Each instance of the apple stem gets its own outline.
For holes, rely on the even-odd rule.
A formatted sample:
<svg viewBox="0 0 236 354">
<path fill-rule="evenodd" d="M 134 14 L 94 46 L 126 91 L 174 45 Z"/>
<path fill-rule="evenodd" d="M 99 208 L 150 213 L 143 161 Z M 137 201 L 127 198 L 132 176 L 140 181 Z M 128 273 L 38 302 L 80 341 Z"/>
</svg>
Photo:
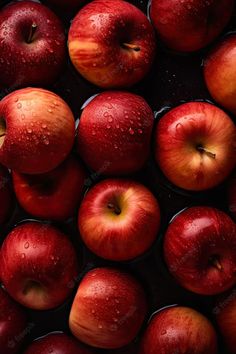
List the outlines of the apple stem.
<svg viewBox="0 0 236 354">
<path fill-rule="evenodd" d="M 216 154 L 214 153 L 213 153 L 205 148 L 201 146 L 199 146 L 198 145 L 197 150 L 204 153 L 210 157 L 214 159 L 216 158 Z"/>
<path fill-rule="evenodd" d="M 222 271 L 222 266 L 218 258 L 214 257 L 212 257 L 211 262 L 212 265 L 220 271 Z"/>
<path fill-rule="evenodd" d="M 38 26 L 34 23 L 33 22 L 30 28 L 29 37 L 28 35 L 27 43 L 32 43 L 34 34 L 35 34 L 37 27 Z"/>
<path fill-rule="evenodd" d="M 126 49 L 131 49 L 135 51 L 140 51 L 140 47 L 134 44 L 126 43 L 122 43 L 122 46 Z"/>
<path fill-rule="evenodd" d="M 113 211 L 116 215 L 120 215 L 121 213 L 121 212 L 120 208 L 112 203 L 109 203 L 108 206 L 109 209 Z"/>
</svg>

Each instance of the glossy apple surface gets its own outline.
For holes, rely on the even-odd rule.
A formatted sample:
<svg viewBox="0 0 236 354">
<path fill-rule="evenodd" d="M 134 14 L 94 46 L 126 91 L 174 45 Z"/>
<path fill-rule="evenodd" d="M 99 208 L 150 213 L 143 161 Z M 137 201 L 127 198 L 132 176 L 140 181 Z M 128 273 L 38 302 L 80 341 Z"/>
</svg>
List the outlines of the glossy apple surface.
<svg viewBox="0 0 236 354">
<path fill-rule="evenodd" d="M 83 345 L 76 340 L 74 338 L 62 333 L 53 333 L 33 342 L 27 349 L 23 354 L 50 354 L 48 353 L 57 354 L 92 354 L 92 351 L 88 349 Z"/>
<path fill-rule="evenodd" d="M 1 10 L 0 17 L 0 50 L 1 54 L 0 67 L 0 86 L 15 88 L 33 85 L 44 86 L 52 84 L 57 78 L 62 70 L 66 59 L 66 40 L 62 23 L 50 9 L 35 1 L 18 1 L 12 3 Z"/>
<path fill-rule="evenodd" d="M 78 127 L 77 142 L 77 151 L 87 165 L 99 174 L 112 175 L 119 174 L 117 175 L 132 173 L 142 168 L 147 160 L 150 150 L 150 143 L 152 130 L 154 122 L 154 115 L 151 109 L 145 100 L 141 97 L 128 92 L 112 91 L 102 93 L 96 96 L 83 110 Z"/>
<path fill-rule="evenodd" d="M 161 0 L 151 0 L 150 17 L 161 39 L 167 46 L 176 51 L 186 52 L 190 52 L 198 50 L 204 47 L 214 40 L 222 31 L 229 21 L 233 12 L 234 4 L 234 0 Z"/>
<path fill-rule="evenodd" d="M 23 308 L 10 298 L 10 297 L 0 286 L 0 343 L 1 353 L 6 354 L 15 354 L 19 353 L 20 346 L 21 346 L 24 339 L 24 333 L 27 327 L 26 315 L 24 312 Z"/>
<path fill-rule="evenodd" d="M 171 307 L 157 313 L 151 320 L 144 334 L 141 344 L 139 354 L 185 354 L 189 353 L 194 354 L 218 354 L 217 345 L 217 338 L 215 330 L 209 320 L 204 316 L 191 308 L 183 307 Z"/>
<path fill-rule="evenodd" d="M 55 169 L 45 174 L 31 175 L 20 174 L 13 171 L 13 181 L 15 193 L 20 204 L 28 213 L 36 217 L 54 220 L 64 220 L 74 215 L 76 211 L 83 194 L 86 175 L 84 168 L 78 160 L 72 156 L 71 156 Z"/>
<path fill-rule="evenodd" d="M 5 239 L 1 249 L 1 279 L 8 293 L 17 301 L 23 305 L 32 309 L 39 310 L 45 310 L 57 307 L 63 303 L 72 291 L 71 284 L 78 274 L 78 264 L 75 250 L 67 236 L 48 224 L 36 222 L 27 222 L 14 228 Z"/>
<path fill-rule="evenodd" d="M 103 88 L 115 88 L 128 87 L 138 82 L 146 75 L 150 68 L 154 58 L 155 48 L 155 40 L 153 28 L 145 15 L 135 6 L 125 1 L 117 0 L 95 0 L 84 6 L 78 13 L 74 19 L 70 28 L 68 42 L 70 58 L 77 71 L 86 79 L 94 84 Z"/>
<path fill-rule="evenodd" d="M 235 115 L 236 113 L 236 84 L 234 80 L 236 73 L 236 34 L 235 34 L 228 37 L 223 41 L 218 44 L 210 53 L 207 57 L 204 63 L 204 75 L 206 84 L 210 93 L 214 100 L 225 108 L 230 111 Z"/>
<path fill-rule="evenodd" d="M 10 175 L 8 171 L 4 166 L 0 165 L 0 202 L 1 200 L 0 207 L 0 224 L 2 224 L 6 221 L 9 216 L 10 211 L 12 204 L 12 199 L 11 183 L 11 179 Z"/>
<path fill-rule="evenodd" d="M 141 184 L 131 180 L 119 179 L 108 179 L 99 183 L 90 189 L 83 200 L 79 209 L 78 223 L 80 234 L 87 247 L 99 256 L 107 259 L 119 261 L 132 259 L 144 253 L 152 244 L 156 238 L 159 230 L 160 222 L 160 212 L 158 203 L 155 197 L 146 187 Z"/>
<path fill-rule="evenodd" d="M 164 242 L 164 256 L 169 270 L 176 279 L 184 288 L 202 295 L 213 295 L 224 292 L 232 287 L 236 282 L 236 225 L 230 217 L 222 211 L 209 207 L 191 207 L 178 214 L 170 224 L 165 235 Z"/>
<path fill-rule="evenodd" d="M 226 113 L 212 104 L 200 102 L 190 102 L 181 105 L 171 110 L 167 113 L 159 120 L 155 134 L 155 158 L 165 176 L 175 185 L 186 190 L 199 191 L 215 187 L 226 179 L 235 166 L 236 161 L 235 154 L 235 141 L 236 131 L 234 123 Z"/>
<path fill-rule="evenodd" d="M 229 354 L 236 354 L 236 335 L 235 337 L 236 329 L 236 287 L 232 291 L 226 294 L 219 299 L 214 310 L 219 328 L 225 344 Z"/>
<path fill-rule="evenodd" d="M 52 92 L 46 90 L 35 88 L 27 88 L 25 89 L 17 90 L 3 98 L 0 102 L 0 162 L 10 168 L 19 172 L 32 174 L 43 173 L 53 169 L 63 161 L 69 153 L 73 145 L 75 133 L 75 125 L 73 115 L 68 105 L 57 95 Z"/>
<path fill-rule="evenodd" d="M 136 336 L 141 327 L 147 312 L 147 307 L 146 298 L 143 289 L 133 277 L 126 273 L 110 268 L 98 268 L 92 270 L 87 273 L 80 284 L 72 306 L 69 321 L 70 328 L 73 334 L 81 341 L 89 345 L 105 349 L 115 349 L 129 344 Z"/>
<path fill-rule="evenodd" d="M 228 188 L 228 202 L 229 210 L 231 214 L 235 221 L 236 221 L 236 174 L 234 173 L 230 179 L 229 181 Z"/>
</svg>

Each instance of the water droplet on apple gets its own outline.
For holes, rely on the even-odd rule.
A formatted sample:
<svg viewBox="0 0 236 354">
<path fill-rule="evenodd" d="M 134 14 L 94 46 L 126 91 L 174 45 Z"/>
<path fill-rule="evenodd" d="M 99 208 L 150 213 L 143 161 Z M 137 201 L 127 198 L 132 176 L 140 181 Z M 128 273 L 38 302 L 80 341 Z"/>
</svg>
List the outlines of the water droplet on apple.
<svg viewBox="0 0 236 354">
<path fill-rule="evenodd" d="M 118 148 L 117 144 L 114 144 L 114 148 L 117 149 L 118 149 Z"/>
<path fill-rule="evenodd" d="M 117 299 L 115 299 L 115 302 L 118 304 L 121 302 Z"/>
<path fill-rule="evenodd" d="M 30 135 L 32 133 L 32 129 L 27 129 L 27 131 Z"/>
<path fill-rule="evenodd" d="M 18 103 L 17 106 L 18 109 L 22 108 L 22 104 L 20 103 Z"/>
<path fill-rule="evenodd" d="M 178 132 L 181 132 L 183 129 L 183 125 L 180 123 L 178 123 L 175 128 L 176 128 L 177 133 Z"/>
<path fill-rule="evenodd" d="M 111 116 L 108 118 L 108 122 L 113 122 L 113 118 Z"/>
<path fill-rule="evenodd" d="M 94 68 L 95 67 L 98 65 L 95 63 L 92 64 Z"/>
<path fill-rule="evenodd" d="M 111 128 L 111 125 L 108 125 L 106 126 L 108 130 L 109 129 Z"/>
<path fill-rule="evenodd" d="M 93 308 L 91 312 L 92 312 L 93 315 L 95 312 L 95 310 Z"/>
<path fill-rule="evenodd" d="M 22 260 L 23 259 L 25 258 L 25 254 L 23 252 L 21 255 Z"/>
<path fill-rule="evenodd" d="M 100 323 L 98 326 L 99 329 L 102 329 L 103 327 Z"/>
<path fill-rule="evenodd" d="M 52 113 L 52 109 L 48 109 L 48 112 L 51 113 Z"/>
<path fill-rule="evenodd" d="M 14 102 L 18 102 L 19 99 L 17 98 L 15 98 Z"/>
<path fill-rule="evenodd" d="M 165 335 L 167 332 L 168 331 L 164 330 L 161 332 L 161 335 Z"/>
<path fill-rule="evenodd" d="M 42 124 L 42 128 L 45 129 L 47 128 L 47 125 L 46 124 Z"/>
<path fill-rule="evenodd" d="M 47 139 L 45 139 L 44 142 L 45 145 L 49 145 L 49 140 Z"/>
<path fill-rule="evenodd" d="M 50 257 L 52 259 L 50 260 L 54 260 L 54 256 L 53 255 Z"/>
<path fill-rule="evenodd" d="M 130 135 L 134 135 L 134 130 L 131 128 L 129 128 L 129 133 Z"/>
<path fill-rule="evenodd" d="M 138 133 L 141 134 L 143 133 L 142 129 L 138 129 Z"/>
<path fill-rule="evenodd" d="M 29 242 L 27 242 L 24 244 L 24 248 L 27 249 L 29 248 Z"/>
</svg>

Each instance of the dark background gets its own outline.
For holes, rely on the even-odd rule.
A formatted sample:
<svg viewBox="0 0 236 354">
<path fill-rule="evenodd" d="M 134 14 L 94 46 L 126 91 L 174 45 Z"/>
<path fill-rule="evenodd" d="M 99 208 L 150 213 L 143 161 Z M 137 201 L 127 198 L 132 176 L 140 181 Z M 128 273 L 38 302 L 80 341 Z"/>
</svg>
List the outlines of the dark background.
<svg viewBox="0 0 236 354">
<path fill-rule="evenodd" d="M 145 168 L 133 177 L 148 186 L 156 196 L 160 204 L 162 217 L 161 229 L 156 244 L 142 257 L 131 262 L 117 264 L 99 259 L 85 248 L 80 241 L 76 225 L 76 217 L 62 224 L 55 225 L 71 236 L 72 241 L 78 250 L 78 256 L 81 261 L 82 272 L 81 277 L 91 268 L 99 266 L 110 265 L 126 269 L 134 274 L 143 284 L 146 290 L 149 301 L 149 312 L 147 320 L 152 313 L 165 306 L 179 304 L 193 307 L 206 315 L 214 322 L 213 310 L 215 301 L 214 297 L 206 297 L 195 295 L 181 288 L 169 274 L 162 257 L 162 239 L 170 219 L 178 212 L 184 208 L 193 205 L 206 205 L 215 206 L 229 213 L 227 209 L 227 182 L 217 188 L 207 192 L 195 194 L 181 190 L 171 185 L 162 174 L 154 162 L 152 154 Z M 162 43 L 158 42 L 157 55 L 151 71 L 147 77 L 129 91 L 139 94 L 145 98 L 155 113 L 156 121 L 160 118 L 166 110 L 187 101 L 198 100 L 211 100 L 203 79 L 202 65 L 204 57 L 214 44 L 197 53 L 186 55 L 176 54 L 167 49 Z M 88 98 L 102 90 L 85 81 L 75 70 L 68 58 L 67 66 L 58 81 L 50 89 L 64 98 L 73 110 L 76 120 L 81 115 L 81 107 Z M 68 320 L 70 308 L 74 294 L 63 306 L 51 311 L 27 311 L 29 315 L 29 325 L 25 342 L 26 344 L 38 337 L 53 331 L 63 331 L 68 332 Z M 16 205 L 14 214 L 8 224 L 1 231 L 2 236 L 6 235 L 13 226 L 24 219 L 31 218 Z M 67 32 L 71 21 L 77 11 L 70 13 L 51 7 L 58 15 L 64 23 Z M 232 21 L 217 41 L 228 33 L 236 28 L 236 12 Z M 147 13 L 148 4 L 146 0 L 130 1 Z M 98 353 L 131 353 L 132 349 L 128 346 L 127 351 L 115 351 L 97 350 Z M 94 176 L 90 170 L 91 185 L 96 182 Z M 9 93 L 9 90 L 0 92 L 1 98 Z M 227 354 L 222 344 L 222 354 Z M 3 6 L 10 1 L 2 1 Z M 138 339 L 135 340 L 134 346 L 138 343 Z"/>
</svg>

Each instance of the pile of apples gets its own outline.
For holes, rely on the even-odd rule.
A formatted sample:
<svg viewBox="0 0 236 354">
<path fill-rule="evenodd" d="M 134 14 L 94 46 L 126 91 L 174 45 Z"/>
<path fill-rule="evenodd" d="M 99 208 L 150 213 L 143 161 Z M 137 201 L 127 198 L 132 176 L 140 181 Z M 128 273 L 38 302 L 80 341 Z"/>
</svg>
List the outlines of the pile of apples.
<svg viewBox="0 0 236 354">
<path fill-rule="evenodd" d="M 46 0 L 42 3 L 29 0 L 22 0 L 3 5 L 0 10 L 0 219 L 1 229 L 0 270 L 0 354 L 90 354 L 94 353 L 147 354 L 217 354 L 221 345 L 228 354 L 236 354 L 236 174 L 236 131 L 234 122 L 236 111 L 236 33 L 231 33 L 219 39 L 234 13 L 235 0 L 152 0 L 148 9 L 148 16 L 132 3 L 121 0 L 95 0 L 84 3 L 80 0 Z M 197 101 L 181 103 L 165 112 L 156 119 L 153 110 L 145 99 L 134 92 L 133 88 L 151 74 L 152 65 L 158 65 L 158 50 L 167 50 L 178 56 L 198 51 L 204 49 L 203 77 L 213 102 Z M 194 304 L 179 304 L 156 309 L 151 313 L 150 299 L 145 288 L 145 279 L 138 278 L 130 265 L 138 262 L 149 270 L 148 255 L 158 249 L 163 258 L 168 276 L 183 289 L 203 298 L 211 296 L 213 300 L 212 318 L 207 318 Z M 179 194 L 196 195 L 216 190 L 222 184 L 226 190 L 222 210 L 211 205 L 194 205 L 179 211 L 165 227 L 163 219 L 162 204 L 154 190 L 139 179 L 147 173 L 149 164 L 155 165 L 155 173 L 163 175 L 167 188 L 175 188 Z M 65 69 L 69 65 L 76 80 L 85 80 L 93 95 L 83 105 L 79 120 L 66 101 L 56 93 Z M 40 313 L 60 308 L 65 303 L 70 304 L 65 325 L 67 332 L 42 333 L 44 336 L 29 343 L 28 336 L 34 326 L 30 321 L 31 311 Z M 99 266 L 85 262 L 87 252 L 97 257 Z M 67 37 L 62 19 L 73 17 Z M 72 237 L 72 225 L 76 224 L 76 235 Z M 65 14 L 61 20 L 56 13 Z"/>
</svg>

